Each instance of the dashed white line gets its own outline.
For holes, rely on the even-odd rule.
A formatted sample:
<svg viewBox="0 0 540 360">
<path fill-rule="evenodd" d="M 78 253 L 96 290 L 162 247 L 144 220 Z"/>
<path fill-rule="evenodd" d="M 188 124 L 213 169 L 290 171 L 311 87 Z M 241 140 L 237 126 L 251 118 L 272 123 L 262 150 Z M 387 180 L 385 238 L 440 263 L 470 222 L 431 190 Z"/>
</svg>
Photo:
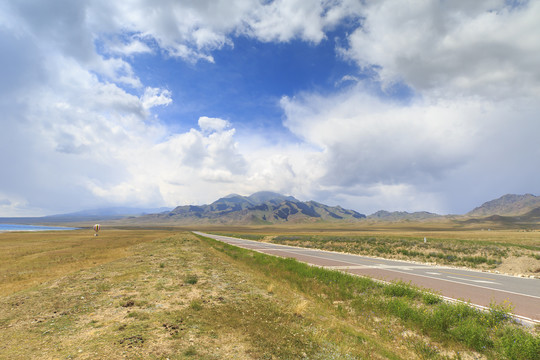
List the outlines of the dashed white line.
<svg viewBox="0 0 540 360">
<path fill-rule="evenodd" d="M 446 276 L 449 278 L 455 279 L 463 281 L 467 281 L 471 282 L 487 284 L 493 284 L 500 285 L 499 283 L 491 281 L 483 280 L 476 280 L 463 278 L 451 276 Z"/>
<path fill-rule="evenodd" d="M 476 283 L 494 284 L 499 285 L 500 285 L 499 283 L 491 281 L 481 280 L 470 280 Z"/>
</svg>

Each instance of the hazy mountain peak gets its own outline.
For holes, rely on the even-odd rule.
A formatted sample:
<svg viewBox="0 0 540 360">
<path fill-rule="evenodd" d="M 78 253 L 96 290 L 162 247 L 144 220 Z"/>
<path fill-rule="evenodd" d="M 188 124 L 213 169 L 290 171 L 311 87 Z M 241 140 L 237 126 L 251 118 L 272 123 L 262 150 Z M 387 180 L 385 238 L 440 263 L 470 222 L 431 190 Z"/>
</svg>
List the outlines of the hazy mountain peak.
<svg viewBox="0 0 540 360">
<path fill-rule="evenodd" d="M 440 217 L 440 215 L 424 211 L 410 213 L 405 211 L 395 211 L 391 212 L 383 210 L 380 210 L 368 216 L 369 219 L 386 220 L 392 221 L 407 220 L 426 220 L 435 218 Z"/>
<path fill-rule="evenodd" d="M 540 196 L 537 196 L 530 194 L 519 195 L 515 194 L 506 194 L 497 199 L 486 202 L 480 206 L 466 214 L 470 216 L 484 216 L 499 215 L 503 216 L 524 214 L 536 208 L 540 207 Z"/>
<path fill-rule="evenodd" d="M 271 202 L 278 203 L 286 200 L 295 202 L 299 201 L 292 196 L 288 196 L 273 192 L 269 191 L 262 191 L 252 194 L 246 198 L 256 204 L 261 204 L 267 202 Z"/>
</svg>

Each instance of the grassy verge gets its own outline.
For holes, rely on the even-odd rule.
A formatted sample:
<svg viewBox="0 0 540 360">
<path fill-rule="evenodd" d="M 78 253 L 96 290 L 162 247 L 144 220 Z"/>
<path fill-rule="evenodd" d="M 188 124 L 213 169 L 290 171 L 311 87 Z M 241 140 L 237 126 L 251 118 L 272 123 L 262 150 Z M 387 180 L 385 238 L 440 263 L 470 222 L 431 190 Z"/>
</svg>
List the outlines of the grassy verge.
<svg viewBox="0 0 540 360">
<path fill-rule="evenodd" d="M 407 328 L 414 329 L 417 354 L 429 358 L 437 358 L 446 356 L 438 347 L 422 340 L 422 336 L 439 342 L 444 347 L 473 350 L 488 357 L 515 359 L 540 359 L 540 338 L 510 321 L 507 309 L 503 306 L 494 304 L 488 312 L 479 311 L 464 304 L 453 304 L 445 303 L 438 297 L 402 283 L 385 285 L 366 279 L 307 265 L 291 259 L 283 259 L 249 251 L 207 239 L 215 248 L 264 272 L 272 275 L 274 279 L 281 279 L 291 284 L 299 291 L 307 295 L 315 296 L 319 301 L 337 305 L 338 312 L 367 320 L 366 313 L 370 319 L 386 317 L 389 323 L 397 319 Z M 459 359 L 459 349 L 451 355 Z"/>
</svg>

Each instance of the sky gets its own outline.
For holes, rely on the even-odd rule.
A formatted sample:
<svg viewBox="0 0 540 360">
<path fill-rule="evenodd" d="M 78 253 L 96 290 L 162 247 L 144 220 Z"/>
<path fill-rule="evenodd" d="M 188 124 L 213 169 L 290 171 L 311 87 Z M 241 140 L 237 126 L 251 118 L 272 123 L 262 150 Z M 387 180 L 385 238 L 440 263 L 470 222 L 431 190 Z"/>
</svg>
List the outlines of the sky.
<svg viewBox="0 0 540 360">
<path fill-rule="evenodd" d="M 57 0 L 7 0 L 0 3 L 0 216 L 38 216 L 114 206 L 154 207 L 209 203 L 231 193 L 244 195 L 267 190 L 370 214 L 382 209 L 390 211 L 428 211 L 443 214 L 463 214 L 488 201 L 508 193 L 540 195 L 540 0 L 453 0 L 163 0 L 85 1 Z"/>
</svg>

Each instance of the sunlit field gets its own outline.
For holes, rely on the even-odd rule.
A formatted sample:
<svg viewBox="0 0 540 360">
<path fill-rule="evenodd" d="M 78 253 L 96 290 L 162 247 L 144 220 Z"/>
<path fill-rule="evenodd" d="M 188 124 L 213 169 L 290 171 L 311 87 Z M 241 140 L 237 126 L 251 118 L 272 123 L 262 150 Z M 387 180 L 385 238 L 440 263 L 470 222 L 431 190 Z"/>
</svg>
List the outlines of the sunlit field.
<svg viewBox="0 0 540 360">
<path fill-rule="evenodd" d="M 91 268 L 129 255 L 131 247 L 136 244 L 151 241 L 165 234 L 157 230 L 132 232 L 121 230 L 108 230 L 100 236 L 94 236 L 93 230 L 87 230 L 34 232 L 14 232 L 0 233 L 0 277 L 2 281 L 0 285 L 0 294 L 5 295 L 21 290 L 48 280 L 57 278 L 81 269 Z"/>
<path fill-rule="evenodd" d="M 486 313 L 467 306 L 447 304 L 437 295 L 403 284 L 385 285 L 368 279 L 313 267 L 288 259 L 277 258 L 234 247 L 192 234 L 181 229 L 105 229 L 95 238 L 92 230 L 28 233 L 0 233 L 2 287 L 0 294 L 0 359 L 110 358 L 189 359 L 486 359 L 539 359 L 540 340 L 536 328 L 525 328 L 512 322 L 504 304 L 496 304 Z"/>
</svg>

